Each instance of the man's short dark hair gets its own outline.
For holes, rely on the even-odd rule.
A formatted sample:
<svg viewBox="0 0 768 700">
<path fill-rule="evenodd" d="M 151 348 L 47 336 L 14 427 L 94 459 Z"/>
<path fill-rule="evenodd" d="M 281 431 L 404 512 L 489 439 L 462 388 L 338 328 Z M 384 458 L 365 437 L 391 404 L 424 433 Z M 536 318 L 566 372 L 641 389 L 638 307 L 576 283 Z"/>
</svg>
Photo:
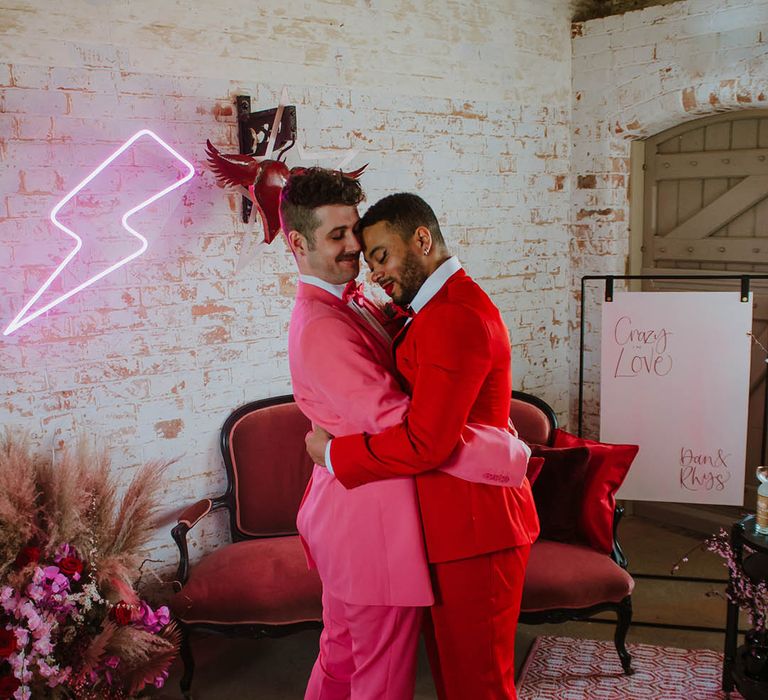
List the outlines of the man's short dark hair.
<svg viewBox="0 0 768 700">
<path fill-rule="evenodd" d="M 423 226 L 429 229 L 435 246 L 445 248 L 445 242 L 436 215 L 427 202 L 417 195 L 410 193 L 396 193 L 383 198 L 371 206 L 360 220 L 356 226 L 356 231 L 361 234 L 363 229 L 382 221 L 386 222 L 406 241 L 410 240 L 417 228 Z"/>
<path fill-rule="evenodd" d="M 282 229 L 286 234 L 293 229 L 297 231 L 306 239 L 310 249 L 314 249 L 315 239 L 314 234 L 319 222 L 314 210 L 324 205 L 341 205 L 356 206 L 366 197 L 358 180 L 345 175 L 340 171 L 316 167 L 307 169 L 303 168 L 294 168 L 281 192 L 280 203 L 280 216 Z"/>
</svg>

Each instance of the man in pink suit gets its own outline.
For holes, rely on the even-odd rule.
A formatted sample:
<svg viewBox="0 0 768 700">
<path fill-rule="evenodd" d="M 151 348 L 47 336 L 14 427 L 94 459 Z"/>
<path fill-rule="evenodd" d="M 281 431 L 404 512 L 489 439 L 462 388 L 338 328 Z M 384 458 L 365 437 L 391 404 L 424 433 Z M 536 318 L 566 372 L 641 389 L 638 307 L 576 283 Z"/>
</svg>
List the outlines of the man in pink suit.
<svg viewBox="0 0 768 700">
<path fill-rule="evenodd" d="M 388 479 L 347 491 L 326 469 L 316 466 L 299 512 L 298 527 L 323 583 L 324 628 L 320 641 L 320 653 L 312 671 L 305 697 L 309 700 L 406 700 L 413 697 L 417 646 L 423 608 L 434 603 L 414 481 L 408 477 Z M 339 436 L 357 432 L 375 433 L 398 424 L 406 414 L 410 402 L 395 378 L 390 336 L 375 309 L 360 301 L 353 283 L 359 272 L 360 245 L 354 232 L 363 191 L 356 180 L 331 171 L 315 168 L 291 176 L 280 198 L 281 221 L 298 265 L 299 281 L 289 334 L 289 360 L 295 398 L 302 411 L 316 424 Z M 486 483 L 523 480 L 511 472 L 499 472 L 495 465 L 512 464 L 523 475 L 527 454 L 521 443 L 499 428 L 496 433 L 457 450 L 444 468 L 456 476 Z M 470 448 L 480 460 L 461 458 Z"/>
</svg>

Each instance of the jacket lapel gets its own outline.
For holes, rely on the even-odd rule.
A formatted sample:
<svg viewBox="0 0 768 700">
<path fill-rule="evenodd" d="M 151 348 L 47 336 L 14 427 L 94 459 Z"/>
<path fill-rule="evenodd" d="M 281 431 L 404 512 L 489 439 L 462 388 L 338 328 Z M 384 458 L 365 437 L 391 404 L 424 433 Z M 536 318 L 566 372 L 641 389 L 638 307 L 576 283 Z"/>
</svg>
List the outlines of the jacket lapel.
<svg viewBox="0 0 768 700">
<path fill-rule="evenodd" d="M 385 350 L 389 351 L 392 342 L 387 338 L 383 337 L 361 314 L 350 308 L 348 304 L 331 293 L 316 286 L 299 281 L 296 296 L 297 300 L 304 299 L 312 299 L 337 308 L 343 311 L 351 321 L 366 332 L 366 334 L 380 344 Z"/>
</svg>

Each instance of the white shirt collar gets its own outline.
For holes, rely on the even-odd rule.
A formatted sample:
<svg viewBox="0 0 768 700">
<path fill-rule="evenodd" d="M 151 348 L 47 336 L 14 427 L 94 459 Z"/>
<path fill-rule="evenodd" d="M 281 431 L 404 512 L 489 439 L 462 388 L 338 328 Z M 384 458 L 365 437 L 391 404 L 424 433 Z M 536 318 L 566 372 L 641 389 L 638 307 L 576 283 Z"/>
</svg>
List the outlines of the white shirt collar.
<svg viewBox="0 0 768 700">
<path fill-rule="evenodd" d="M 299 274 L 299 280 L 304 283 L 320 288 L 330 293 L 340 299 L 342 299 L 344 290 L 347 284 L 335 285 L 327 282 L 317 277 L 303 274 Z"/>
<path fill-rule="evenodd" d="M 419 290 L 410 304 L 410 307 L 416 314 L 433 298 L 451 276 L 461 269 L 462 267 L 457 257 L 453 256 L 445 261 L 428 277 Z"/>
</svg>

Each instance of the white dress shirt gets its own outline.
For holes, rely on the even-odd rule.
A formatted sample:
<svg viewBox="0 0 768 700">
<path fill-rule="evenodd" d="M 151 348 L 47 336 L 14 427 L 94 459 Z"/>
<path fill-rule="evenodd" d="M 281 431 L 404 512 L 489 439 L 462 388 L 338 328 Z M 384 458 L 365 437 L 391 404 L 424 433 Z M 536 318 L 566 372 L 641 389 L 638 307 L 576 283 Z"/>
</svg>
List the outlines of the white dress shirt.
<svg viewBox="0 0 768 700">
<path fill-rule="evenodd" d="M 340 299 L 342 299 L 344 290 L 346 288 L 346 284 L 336 285 L 329 283 L 322 279 L 314 276 L 299 274 L 299 280 L 304 283 L 320 288 L 330 293 Z"/>
</svg>

